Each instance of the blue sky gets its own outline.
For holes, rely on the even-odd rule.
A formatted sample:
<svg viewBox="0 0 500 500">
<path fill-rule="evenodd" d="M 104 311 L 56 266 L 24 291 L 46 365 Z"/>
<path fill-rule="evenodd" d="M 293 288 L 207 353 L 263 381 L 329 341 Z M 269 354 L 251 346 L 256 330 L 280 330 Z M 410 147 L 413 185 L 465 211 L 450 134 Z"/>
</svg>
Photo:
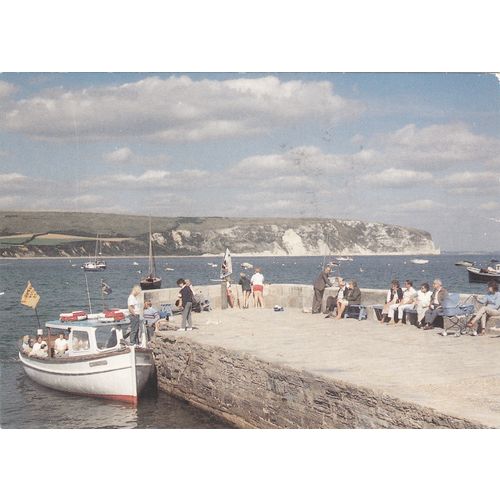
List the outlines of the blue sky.
<svg viewBox="0 0 500 500">
<path fill-rule="evenodd" d="M 500 118 L 499 79 L 489 74 L 399 74 L 395 73 L 179 74 L 110 73 L 0 74 L 0 209 L 100 211 L 166 215 L 194 215 L 328 217 L 369 220 L 413 226 L 430 231 L 436 243 L 446 250 L 500 250 Z"/>
</svg>

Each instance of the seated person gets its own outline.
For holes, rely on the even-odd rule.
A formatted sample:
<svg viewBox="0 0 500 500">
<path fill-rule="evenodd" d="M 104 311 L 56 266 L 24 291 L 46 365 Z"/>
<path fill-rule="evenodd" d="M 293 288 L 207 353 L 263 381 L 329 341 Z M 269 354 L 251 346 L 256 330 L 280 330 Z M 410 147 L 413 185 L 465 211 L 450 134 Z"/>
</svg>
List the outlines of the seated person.
<svg viewBox="0 0 500 500">
<path fill-rule="evenodd" d="M 47 358 L 48 356 L 48 347 L 46 341 L 44 340 L 43 339 L 41 335 L 39 335 L 36 341 L 33 345 L 32 349 L 29 355 L 30 357 Z"/>
<path fill-rule="evenodd" d="M 494 281 L 489 281 L 487 291 L 482 301 L 477 299 L 480 304 L 483 304 L 475 314 L 472 319 L 468 324 L 469 327 L 473 327 L 478 322 L 480 322 L 480 329 L 478 335 L 484 335 L 486 326 L 487 319 L 490 317 L 500 317 L 500 292 L 498 291 L 499 285 Z"/>
<path fill-rule="evenodd" d="M 420 288 L 417 294 L 416 302 L 417 318 L 417 327 L 421 328 L 424 317 L 426 312 L 430 306 L 432 293 L 430 290 L 430 287 L 428 283 L 423 283 Z"/>
<path fill-rule="evenodd" d="M 22 341 L 21 352 L 24 354 L 29 355 L 32 350 L 32 346 L 30 337 L 28 336 L 30 335 L 24 335 Z"/>
<path fill-rule="evenodd" d="M 62 331 L 59 333 L 59 337 L 55 340 L 54 345 L 54 353 L 55 357 L 60 357 L 64 356 L 69 348 L 69 346 L 68 342 L 65 337 L 63 332 Z"/>
<path fill-rule="evenodd" d="M 429 330 L 434 328 L 433 324 L 437 317 L 441 314 L 443 307 L 444 302 L 448 296 L 448 291 L 444 288 L 440 279 L 434 279 L 433 286 L 434 290 L 431 297 L 431 302 L 428 309 L 425 314 L 424 319 L 425 327 L 424 325 L 424 330 Z"/>
<path fill-rule="evenodd" d="M 403 298 L 403 292 L 401 288 L 398 280 L 392 280 L 390 289 L 387 294 L 386 301 L 382 310 L 382 314 L 380 322 L 383 323 L 387 320 L 391 306 L 393 306 L 400 303 Z"/>
<path fill-rule="evenodd" d="M 413 287 L 412 281 L 406 279 L 404 286 L 403 292 L 403 296 L 399 303 L 392 304 L 389 306 L 388 313 L 389 323 L 395 324 L 395 315 L 396 309 L 398 312 L 398 320 L 400 325 L 402 325 L 403 316 L 405 310 L 413 310 L 415 306 L 415 301 L 417 294 L 416 290 Z"/>
<path fill-rule="evenodd" d="M 348 285 L 347 294 L 339 302 L 338 310 L 337 314 L 336 319 L 341 320 L 346 308 L 351 305 L 360 305 L 361 301 L 361 291 L 358 286 L 356 281 L 351 280 Z"/>
<path fill-rule="evenodd" d="M 336 280 L 339 288 L 335 297 L 329 296 L 326 302 L 326 317 L 328 318 L 335 317 L 339 306 L 339 302 L 346 297 L 347 293 L 347 287 L 345 282 L 340 276 Z"/>
<path fill-rule="evenodd" d="M 153 336 L 156 329 L 156 325 L 160 317 L 159 311 L 152 306 L 152 300 L 147 300 L 144 304 L 144 310 L 143 314 L 144 322 L 146 328 L 147 340 L 150 341 Z"/>
</svg>

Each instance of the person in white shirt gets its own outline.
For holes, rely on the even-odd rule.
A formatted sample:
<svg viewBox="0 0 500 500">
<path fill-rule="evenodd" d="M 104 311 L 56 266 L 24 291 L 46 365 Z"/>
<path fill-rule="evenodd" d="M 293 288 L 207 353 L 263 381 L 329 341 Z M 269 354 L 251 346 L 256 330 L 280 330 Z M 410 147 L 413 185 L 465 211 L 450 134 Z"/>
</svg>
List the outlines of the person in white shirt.
<svg viewBox="0 0 500 500">
<path fill-rule="evenodd" d="M 398 313 L 399 324 L 403 326 L 403 320 L 405 310 L 412 310 L 415 308 L 417 296 L 417 291 L 413 288 L 413 284 L 411 280 L 406 280 L 405 283 L 403 293 L 403 298 L 401 302 L 397 307 Z"/>
<path fill-rule="evenodd" d="M 29 355 L 32 350 L 32 348 L 30 344 L 30 339 L 29 335 L 25 335 L 23 338 L 22 347 L 21 345 L 21 350 L 23 354 Z"/>
<path fill-rule="evenodd" d="M 260 268 L 256 268 L 254 273 L 250 281 L 252 286 L 252 290 L 254 297 L 254 303 L 255 307 L 259 307 L 263 308 L 264 306 L 263 292 L 264 286 L 264 276 L 261 272 Z"/>
<path fill-rule="evenodd" d="M 135 285 L 132 289 L 127 302 L 128 306 L 128 310 L 130 314 L 130 344 L 138 344 L 139 342 L 140 313 L 140 306 L 139 301 L 137 298 L 141 293 L 142 291 L 139 285 Z"/>
<path fill-rule="evenodd" d="M 63 357 L 66 353 L 69 347 L 68 341 L 66 339 L 63 332 L 59 332 L 59 337 L 55 340 L 54 345 L 54 351 L 55 357 Z"/>
<path fill-rule="evenodd" d="M 420 328 L 424 319 L 426 311 L 428 310 L 431 302 L 432 292 L 428 283 L 423 283 L 420 288 L 417 294 L 416 302 L 417 318 L 417 327 Z"/>
<path fill-rule="evenodd" d="M 47 358 L 48 356 L 48 351 L 47 344 L 42 338 L 42 336 L 38 336 L 36 341 L 29 355 L 31 357 Z"/>
<path fill-rule="evenodd" d="M 401 325 L 402 323 L 404 309 L 414 309 L 414 303 L 417 293 L 413 287 L 411 280 L 406 280 L 404 284 L 404 289 L 401 290 L 402 294 L 400 300 L 393 303 L 388 307 L 388 313 L 389 323 L 395 324 L 395 312 L 398 311 L 398 320 Z"/>
</svg>

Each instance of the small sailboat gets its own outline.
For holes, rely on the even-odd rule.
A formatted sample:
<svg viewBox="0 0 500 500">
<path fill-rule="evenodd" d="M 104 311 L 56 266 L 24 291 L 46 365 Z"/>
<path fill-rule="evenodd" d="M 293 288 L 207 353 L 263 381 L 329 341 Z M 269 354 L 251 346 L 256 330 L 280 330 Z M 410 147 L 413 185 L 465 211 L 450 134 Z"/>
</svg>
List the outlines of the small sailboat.
<svg viewBox="0 0 500 500">
<path fill-rule="evenodd" d="M 84 271 L 99 271 L 106 270 L 107 266 L 106 262 L 102 258 L 102 242 L 99 237 L 99 233 L 96 236 L 96 243 L 94 259 L 84 263 L 81 267 Z"/>
<path fill-rule="evenodd" d="M 150 217 L 149 226 L 149 260 L 148 273 L 147 277 L 140 281 L 140 285 L 142 290 L 146 290 L 157 289 L 161 288 L 161 278 L 156 275 L 156 267 L 153 246 L 152 234 L 151 225 L 151 219 Z"/>
</svg>

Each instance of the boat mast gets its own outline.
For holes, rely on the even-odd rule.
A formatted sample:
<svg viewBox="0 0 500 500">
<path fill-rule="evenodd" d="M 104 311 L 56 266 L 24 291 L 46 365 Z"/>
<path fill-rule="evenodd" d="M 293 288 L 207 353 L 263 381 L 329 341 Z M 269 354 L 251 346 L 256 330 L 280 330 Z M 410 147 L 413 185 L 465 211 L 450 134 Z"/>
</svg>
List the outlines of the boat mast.
<svg viewBox="0 0 500 500">
<path fill-rule="evenodd" d="M 153 253 L 152 238 L 151 217 L 149 219 L 149 276 L 151 277 L 155 277 L 156 275 L 155 263 Z"/>
<path fill-rule="evenodd" d="M 98 263 L 97 262 L 98 249 L 99 239 L 99 235 L 97 232 L 96 239 L 95 253 L 94 262 Z"/>
</svg>

